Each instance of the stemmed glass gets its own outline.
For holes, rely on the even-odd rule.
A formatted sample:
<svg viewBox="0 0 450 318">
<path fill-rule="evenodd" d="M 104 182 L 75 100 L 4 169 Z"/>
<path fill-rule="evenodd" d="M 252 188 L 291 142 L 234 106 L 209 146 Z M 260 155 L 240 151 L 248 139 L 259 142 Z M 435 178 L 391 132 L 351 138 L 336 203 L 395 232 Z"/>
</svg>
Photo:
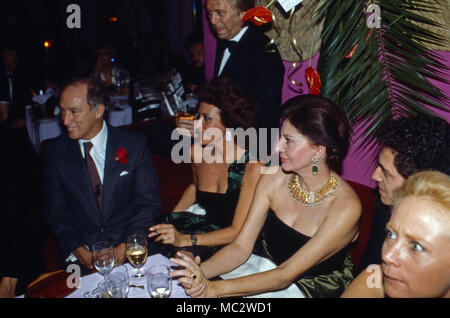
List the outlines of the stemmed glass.
<svg viewBox="0 0 450 318">
<path fill-rule="evenodd" d="M 147 288 L 149 293 L 152 298 L 167 298 L 170 296 L 172 288 L 172 280 L 169 274 L 171 269 L 168 266 L 159 264 L 161 265 L 154 265 L 150 267 L 147 271 Z"/>
<path fill-rule="evenodd" d="M 145 264 L 147 257 L 148 250 L 147 249 L 147 241 L 145 236 L 136 234 L 132 234 L 127 238 L 126 249 L 126 255 L 131 265 L 137 269 L 136 275 L 134 275 L 135 278 L 139 278 L 144 277 L 144 273 L 141 271 L 141 267 Z"/>
<path fill-rule="evenodd" d="M 114 252 L 114 248 L 111 242 L 107 241 L 100 241 L 93 244 L 92 249 L 92 253 L 94 261 L 94 266 L 104 277 L 106 281 L 109 273 L 113 270 L 115 262 Z"/>
<path fill-rule="evenodd" d="M 104 277 L 103 283 L 108 280 L 108 274 L 110 274 L 114 267 L 115 261 L 114 252 L 114 248 L 111 242 L 107 241 L 100 241 L 93 244 L 92 249 L 92 255 L 94 262 L 94 266 Z M 92 291 L 84 293 L 84 297 L 89 298 L 94 298 L 99 296 L 98 291 L 100 290 L 97 288 Z"/>
</svg>

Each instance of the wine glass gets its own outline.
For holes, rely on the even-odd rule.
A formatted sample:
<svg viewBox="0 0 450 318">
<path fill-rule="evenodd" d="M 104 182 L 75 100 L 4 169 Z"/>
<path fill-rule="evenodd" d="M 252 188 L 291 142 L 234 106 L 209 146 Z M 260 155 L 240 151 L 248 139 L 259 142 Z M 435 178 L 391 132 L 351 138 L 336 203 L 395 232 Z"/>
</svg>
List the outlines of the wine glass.
<svg viewBox="0 0 450 318">
<path fill-rule="evenodd" d="M 147 289 L 149 293 L 152 298 L 167 298 L 170 296 L 172 288 L 172 278 L 169 276 L 170 270 L 169 266 L 159 264 L 157 265 L 152 265 L 147 271 Z"/>
<path fill-rule="evenodd" d="M 104 277 L 106 281 L 108 278 L 108 274 L 113 270 L 115 262 L 114 252 L 114 248 L 111 242 L 107 241 L 100 241 L 93 244 L 92 249 L 92 253 L 94 261 L 94 266 Z"/>
<path fill-rule="evenodd" d="M 136 275 L 134 275 L 135 278 L 139 278 L 144 277 L 144 273 L 141 270 L 141 268 L 144 264 L 146 262 L 148 250 L 147 249 L 147 241 L 145 236 L 136 234 L 132 234 L 127 238 L 126 249 L 126 255 L 131 265 L 137 269 Z"/>
</svg>

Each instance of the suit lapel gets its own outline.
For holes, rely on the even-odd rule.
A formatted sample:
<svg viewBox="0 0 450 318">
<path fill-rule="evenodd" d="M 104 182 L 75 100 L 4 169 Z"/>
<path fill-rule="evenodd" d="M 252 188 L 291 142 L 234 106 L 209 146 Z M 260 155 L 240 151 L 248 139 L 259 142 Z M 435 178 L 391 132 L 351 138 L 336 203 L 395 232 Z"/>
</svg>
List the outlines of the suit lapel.
<svg viewBox="0 0 450 318">
<path fill-rule="evenodd" d="M 253 30 L 250 25 L 249 27 L 238 42 L 237 46 L 233 51 L 224 67 L 220 76 L 224 76 L 232 74 L 240 74 L 240 70 L 246 63 L 245 58 L 247 54 L 249 39 L 251 39 L 251 34 Z M 222 43 L 219 47 L 222 49 L 220 57 L 218 69 L 216 75 L 220 67 L 221 62 L 225 49 Z M 235 80 L 238 81 L 237 77 Z"/>
<path fill-rule="evenodd" d="M 114 128 L 108 125 L 108 136 L 106 150 L 105 163 L 103 183 L 103 189 L 102 204 L 104 212 L 108 211 L 109 204 L 113 196 L 116 185 L 118 180 L 120 176 L 120 172 L 126 168 L 127 166 L 114 159 L 116 151 L 121 145 L 120 140 L 114 130 Z"/>
<path fill-rule="evenodd" d="M 215 64 L 214 71 L 214 76 L 218 76 L 222 59 L 225 51 L 224 40 L 218 40 L 216 52 Z"/>
</svg>

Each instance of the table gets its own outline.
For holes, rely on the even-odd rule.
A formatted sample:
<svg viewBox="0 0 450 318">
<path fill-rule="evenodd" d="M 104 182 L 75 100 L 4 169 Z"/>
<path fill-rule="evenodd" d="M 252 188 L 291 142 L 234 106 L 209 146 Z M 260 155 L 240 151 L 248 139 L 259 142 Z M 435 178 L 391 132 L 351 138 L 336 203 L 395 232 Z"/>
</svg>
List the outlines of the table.
<svg viewBox="0 0 450 318">
<path fill-rule="evenodd" d="M 71 273 L 67 273 L 64 271 L 58 271 L 47 276 L 47 277 L 27 289 L 27 297 L 64 298 L 84 298 L 84 293 L 92 290 L 97 287 L 99 282 L 103 279 L 103 275 L 96 273 L 91 274 L 81 277 L 81 282 L 79 288 L 69 288 L 66 282 Z M 130 288 L 128 298 L 151 298 L 147 290 L 146 276 L 137 283 L 131 276 L 137 271 L 130 264 L 126 263 L 127 268 L 130 276 L 130 284 L 142 285 L 144 286 L 144 290 L 140 288 Z M 159 264 L 164 264 L 170 266 L 178 266 L 161 254 L 156 254 L 148 257 L 146 262 L 142 268 L 144 271 L 152 265 Z M 183 288 L 179 285 L 178 281 L 174 280 L 172 282 L 172 292 L 169 298 L 190 298 L 185 293 Z"/>
<path fill-rule="evenodd" d="M 110 102 L 111 104 L 108 109 L 106 116 L 106 120 L 110 125 L 115 127 L 120 126 L 128 125 L 132 124 L 133 120 L 133 109 L 129 104 L 129 100 L 128 96 L 118 95 L 116 96 L 110 96 Z"/>
<path fill-rule="evenodd" d="M 32 110 L 32 106 L 28 105 L 25 112 L 27 132 L 31 143 L 36 153 L 39 154 L 40 152 L 40 143 L 45 140 L 59 136 L 62 132 L 63 127 L 61 121 L 59 117 L 55 117 L 46 119 L 37 119 L 34 115 Z"/>
</svg>

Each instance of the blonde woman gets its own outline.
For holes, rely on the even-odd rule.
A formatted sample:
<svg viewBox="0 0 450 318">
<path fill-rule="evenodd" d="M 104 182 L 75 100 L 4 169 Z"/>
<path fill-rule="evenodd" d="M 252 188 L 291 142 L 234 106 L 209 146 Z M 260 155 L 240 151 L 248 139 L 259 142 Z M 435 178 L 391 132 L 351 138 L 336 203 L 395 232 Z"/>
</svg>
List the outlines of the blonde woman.
<svg viewBox="0 0 450 318">
<path fill-rule="evenodd" d="M 371 265 L 357 277 L 341 297 L 395 297 L 408 298 L 412 297 L 431 298 L 450 297 L 450 177 L 440 172 L 434 171 L 418 172 L 409 177 L 403 185 L 394 192 L 394 203 L 392 215 L 386 227 L 386 236 L 382 250 L 382 265 Z"/>
</svg>

